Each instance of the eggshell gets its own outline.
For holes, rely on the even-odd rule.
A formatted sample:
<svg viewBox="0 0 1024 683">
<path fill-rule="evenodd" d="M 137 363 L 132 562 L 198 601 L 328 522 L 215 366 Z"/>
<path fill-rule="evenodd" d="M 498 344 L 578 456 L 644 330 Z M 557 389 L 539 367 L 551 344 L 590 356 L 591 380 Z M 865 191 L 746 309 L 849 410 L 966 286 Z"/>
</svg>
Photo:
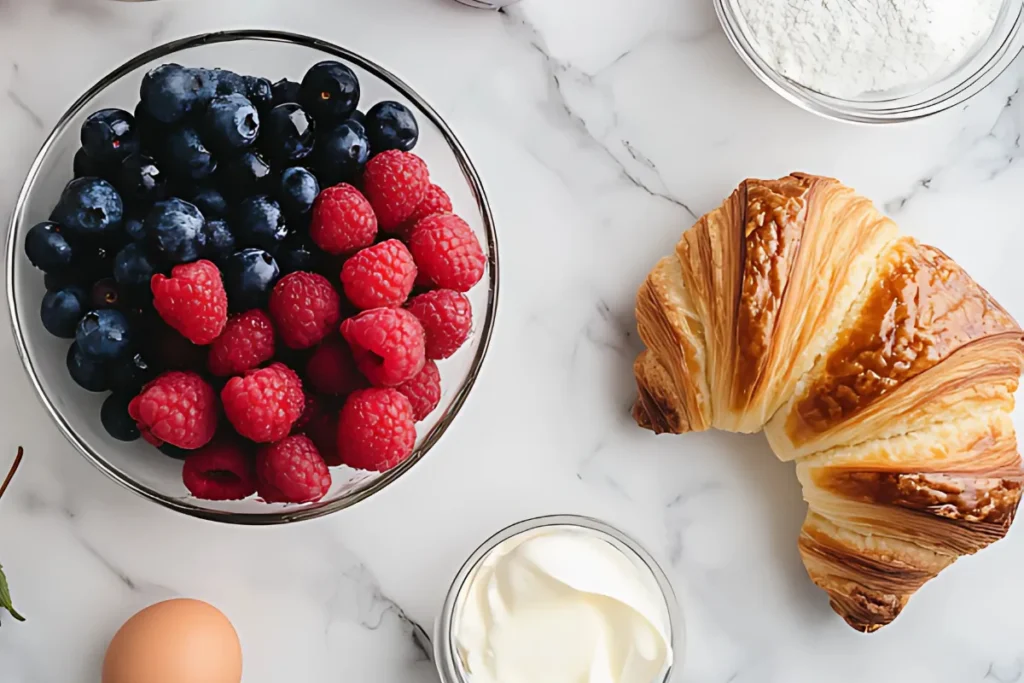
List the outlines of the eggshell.
<svg viewBox="0 0 1024 683">
<path fill-rule="evenodd" d="M 102 672 L 102 683 L 241 683 L 242 657 L 239 639 L 231 623 L 222 612 L 202 601 L 187 599 L 174 599 L 152 605 L 129 619 L 116 634 L 107 649 Z"/>
</svg>

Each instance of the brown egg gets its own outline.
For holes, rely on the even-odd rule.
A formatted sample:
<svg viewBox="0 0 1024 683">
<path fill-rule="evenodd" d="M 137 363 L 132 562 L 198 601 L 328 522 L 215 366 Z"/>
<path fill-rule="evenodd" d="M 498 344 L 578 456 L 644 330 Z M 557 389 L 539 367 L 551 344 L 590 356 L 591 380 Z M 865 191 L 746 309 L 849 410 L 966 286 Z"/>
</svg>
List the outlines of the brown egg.
<svg viewBox="0 0 1024 683">
<path fill-rule="evenodd" d="M 129 619 L 116 634 L 107 649 L 102 672 L 102 683 L 240 683 L 242 670 L 241 646 L 235 630 L 224 614 L 207 603 L 189 599 L 175 599 L 152 605 Z"/>
</svg>

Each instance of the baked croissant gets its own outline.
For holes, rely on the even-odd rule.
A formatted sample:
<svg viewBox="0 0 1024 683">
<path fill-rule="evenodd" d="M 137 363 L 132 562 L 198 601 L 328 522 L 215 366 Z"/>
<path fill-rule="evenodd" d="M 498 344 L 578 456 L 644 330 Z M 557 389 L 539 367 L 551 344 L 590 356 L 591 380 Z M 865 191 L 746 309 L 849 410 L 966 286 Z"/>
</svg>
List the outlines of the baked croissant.
<svg viewBox="0 0 1024 683">
<path fill-rule="evenodd" d="M 765 431 L 777 458 L 795 461 L 809 511 L 797 544 L 810 578 L 830 595 L 832 608 L 856 629 L 871 632 L 895 619 L 915 591 L 961 555 L 973 553 L 1006 535 L 1020 499 L 1024 473 L 1010 416 L 1024 356 L 1024 335 L 1012 317 L 944 253 L 904 236 L 869 201 L 833 179 L 797 173 L 777 180 L 746 180 L 725 202 L 684 233 L 672 255 L 659 261 L 637 293 L 637 328 L 646 347 L 633 365 L 639 391 L 633 412 L 637 423 L 656 432 L 680 433 L 711 428 L 742 432 Z"/>
</svg>

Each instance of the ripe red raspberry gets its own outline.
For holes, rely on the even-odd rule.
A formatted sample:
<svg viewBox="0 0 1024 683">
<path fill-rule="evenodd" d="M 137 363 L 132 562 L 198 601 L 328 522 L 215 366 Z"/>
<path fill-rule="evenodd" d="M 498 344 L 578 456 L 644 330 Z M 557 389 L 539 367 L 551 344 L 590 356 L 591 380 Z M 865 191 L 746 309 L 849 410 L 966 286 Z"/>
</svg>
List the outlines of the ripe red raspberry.
<svg viewBox="0 0 1024 683">
<path fill-rule="evenodd" d="M 182 476 L 185 486 L 194 497 L 207 500 L 241 500 L 251 495 L 257 491 L 257 481 L 252 460 L 239 444 L 231 441 L 218 439 L 205 447 L 187 456 L 184 463 Z"/>
<path fill-rule="evenodd" d="M 341 326 L 341 333 L 351 348 L 357 367 L 376 386 L 395 386 L 410 379 L 421 370 L 425 360 L 425 353 L 423 329 L 418 320 L 405 309 L 379 308 L 366 311 L 344 321 Z"/>
<path fill-rule="evenodd" d="M 274 363 L 267 367 L 248 371 L 244 376 L 231 378 L 220 392 L 226 417 L 240 435 L 258 443 L 268 443 L 277 441 L 288 435 L 292 427 L 303 411 L 305 401 L 301 382 L 293 370 L 280 363 Z"/>
<path fill-rule="evenodd" d="M 410 300 L 406 308 L 417 317 L 424 329 L 426 358 L 437 360 L 448 358 L 458 350 L 469 336 L 472 328 L 472 311 L 469 299 L 462 293 L 447 289 L 441 289 L 420 294 Z"/>
<path fill-rule="evenodd" d="M 409 239 L 409 248 L 413 255 L 419 271 L 439 287 L 463 292 L 467 291 L 483 277 L 486 259 L 480 244 L 472 229 L 460 218 L 452 214 L 440 214 L 425 218 L 416 225 Z"/>
<path fill-rule="evenodd" d="M 453 205 L 447 193 L 439 186 L 432 184 L 428 186 L 424 197 L 414 210 L 411 216 L 391 232 L 401 239 L 407 240 L 417 222 L 429 216 L 442 213 L 449 213 L 453 211 Z"/>
<path fill-rule="evenodd" d="M 128 413 L 136 422 L 145 439 L 155 447 L 168 443 L 183 449 L 192 450 L 200 448 L 210 442 L 216 430 L 218 418 L 217 401 L 213 388 L 194 372 L 169 371 L 149 382 L 129 404 Z"/>
<path fill-rule="evenodd" d="M 290 434 L 299 434 L 304 433 L 306 429 L 315 417 L 319 416 L 321 409 L 319 402 L 315 396 L 308 393 L 304 393 L 304 407 L 300 416 L 293 425 Z"/>
<path fill-rule="evenodd" d="M 269 316 L 261 310 L 256 309 L 230 317 L 222 333 L 212 343 L 207 361 L 208 368 L 214 376 L 226 376 L 243 373 L 273 358 L 275 349 L 274 338 L 274 330 Z"/>
<path fill-rule="evenodd" d="M 153 314 L 144 319 L 143 324 L 144 336 L 142 341 L 143 355 L 156 366 L 169 370 L 199 370 L 205 367 L 208 353 L 208 347 L 195 345 L 161 319 L 159 315 Z"/>
<path fill-rule="evenodd" d="M 416 438 L 413 408 L 408 398 L 396 389 L 372 388 L 354 392 L 347 400 L 340 413 L 337 436 L 339 452 L 343 463 L 357 469 L 383 472 L 399 464 L 412 453 Z"/>
<path fill-rule="evenodd" d="M 319 414 L 315 415 L 307 426 L 304 432 L 313 442 L 328 466 L 338 466 L 342 464 L 338 449 L 337 439 L 338 435 L 338 410 L 329 406 L 321 406 Z"/>
<path fill-rule="evenodd" d="M 295 435 L 261 448 L 257 456 L 256 467 L 261 496 L 269 502 L 282 502 L 295 503 L 312 502 L 320 499 L 329 491 L 332 482 L 330 473 L 325 462 L 310 439 L 302 435 Z"/>
<path fill-rule="evenodd" d="M 377 233 L 378 220 L 368 200 L 353 186 L 346 184 L 340 184 L 321 191 L 313 206 L 309 231 L 310 237 L 316 245 L 329 254 L 338 254 L 351 253 L 373 243 Z"/>
<path fill-rule="evenodd" d="M 294 349 L 309 348 L 319 343 L 334 329 L 340 318 L 340 297 L 326 278 L 319 274 L 304 272 L 294 272 L 279 280 L 272 290 L 269 301 L 269 310 L 281 338 L 288 347 Z"/>
<path fill-rule="evenodd" d="M 364 189 L 382 230 L 393 230 L 410 217 L 425 196 L 429 183 L 429 173 L 423 160 L 411 153 L 398 150 L 387 150 L 373 157 L 366 165 L 363 180 Z"/>
<path fill-rule="evenodd" d="M 154 308 L 166 322 L 194 344 L 203 345 L 211 343 L 222 331 L 227 321 L 227 297 L 218 268 L 211 261 L 201 260 L 193 263 L 177 265 L 172 269 L 170 278 L 158 273 L 153 276 L 151 282 Z"/>
<path fill-rule="evenodd" d="M 363 249 L 347 260 L 341 271 L 341 280 L 345 294 L 349 301 L 359 309 L 399 306 L 408 298 L 416 279 L 417 269 L 412 256 L 404 244 L 397 240 L 391 239 Z"/>
<path fill-rule="evenodd" d="M 365 382 L 356 368 L 352 353 L 347 343 L 339 338 L 330 338 L 315 348 L 306 365 L 305 372 L 305 383 L 316 393 L 330 395 L 345 395 L 362 386 Z"/>
<path fill-rule="evenodd" d="M 408 398 L 413 409 L 413 415 L 416 422 L 422 421 L 436 408 L 440 401 L 441 393 L 440 375 L 436 364 L 433 360 L 428 360 L 421 371 L 408 381 L 395 388 Z"/>
</svg>

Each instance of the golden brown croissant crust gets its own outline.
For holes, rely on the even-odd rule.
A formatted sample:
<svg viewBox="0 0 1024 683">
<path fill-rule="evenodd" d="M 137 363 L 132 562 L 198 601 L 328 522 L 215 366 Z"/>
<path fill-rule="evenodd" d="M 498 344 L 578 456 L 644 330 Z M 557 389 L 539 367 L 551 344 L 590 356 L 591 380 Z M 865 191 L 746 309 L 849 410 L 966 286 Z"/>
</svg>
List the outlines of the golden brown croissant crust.
<svg viewBox="0 0 1024 683">
<path fill-rule="evenodd" d="M 897 227 L 865 199 L 833 179 L 797 173 L 778 180 L 748 180 L 683 235 L 673 254 L 659 261 L 637 293 L 637 328 L 646 347 L 633 365 L 639 393 L 632 414 L 639 425 L 661 434 L 718 429 L 749 432 L 764 429 L 778 458 L 795 461 L 809 510 L 798 545 L 810 578 L 828 592 L 832 606 L 854 628 L 870 632 L 892 621 L 918 588 L 961 555 L 973 553 L 1006 535 L 1020 501 L 1024 474 L 1010 414 L 1024 358 L 1024 336 L 1014 319 L 954 261 L 937 249 L 898 235 Z"/>
</svg>

